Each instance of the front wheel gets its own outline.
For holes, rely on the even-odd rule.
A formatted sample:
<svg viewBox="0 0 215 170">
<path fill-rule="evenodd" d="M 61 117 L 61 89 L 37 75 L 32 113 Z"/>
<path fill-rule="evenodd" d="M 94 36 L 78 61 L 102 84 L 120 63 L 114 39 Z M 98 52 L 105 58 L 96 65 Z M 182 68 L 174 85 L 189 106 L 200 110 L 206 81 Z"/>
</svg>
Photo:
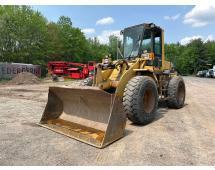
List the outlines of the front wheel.
<svg viewBox="0 0 215 170">
<path fill-rule="evenodd" d="M 123 103 L 124 109 L 127 115 L 128 119 L 132 121 L 133 123 L 143 125 L 150 123 L 155 117 L 157 109 L 158 101 L 158 96 L 157 87 L 154 80 L 150 77 L 146 76 L 136 76 L 131 79 L 126 86 L 123 97 Z"/>
</svg>

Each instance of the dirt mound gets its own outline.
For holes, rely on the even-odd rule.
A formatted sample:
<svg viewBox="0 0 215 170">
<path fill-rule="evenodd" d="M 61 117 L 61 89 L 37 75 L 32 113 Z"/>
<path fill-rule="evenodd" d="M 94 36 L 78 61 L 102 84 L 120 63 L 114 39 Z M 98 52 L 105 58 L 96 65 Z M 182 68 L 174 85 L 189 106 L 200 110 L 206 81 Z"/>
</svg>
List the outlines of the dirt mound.
<svg viewBox="0 0 215 170">
<path fill-rule="evenodd" d="M 28 84 L 36 84 L 40 83 L 40 79 L 38 77 L 31 73 L 27 72 L 23 72 L 18 74 L 14 77 L 14 78 L 7 83 L 7 84 L 12 85 Z"/>
</svg>

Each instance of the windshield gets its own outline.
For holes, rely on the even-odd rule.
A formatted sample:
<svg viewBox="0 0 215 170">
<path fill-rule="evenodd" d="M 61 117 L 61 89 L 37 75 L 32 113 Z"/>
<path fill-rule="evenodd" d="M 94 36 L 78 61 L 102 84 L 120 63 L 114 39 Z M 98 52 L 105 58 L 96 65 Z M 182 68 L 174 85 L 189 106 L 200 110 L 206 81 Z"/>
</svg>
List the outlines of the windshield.
<svg viewBox="0 0 215 170">
<path fill-rule="evenodd" d="M 125 58 L 136 57 L 138 54 L 141 41 L 142 34 L 143 30 L 143 25 L 141 25 L 139 26 L 133 27 L 125 29 L 123 34 L 124 36 L 124 56 Z"/>
</svg>

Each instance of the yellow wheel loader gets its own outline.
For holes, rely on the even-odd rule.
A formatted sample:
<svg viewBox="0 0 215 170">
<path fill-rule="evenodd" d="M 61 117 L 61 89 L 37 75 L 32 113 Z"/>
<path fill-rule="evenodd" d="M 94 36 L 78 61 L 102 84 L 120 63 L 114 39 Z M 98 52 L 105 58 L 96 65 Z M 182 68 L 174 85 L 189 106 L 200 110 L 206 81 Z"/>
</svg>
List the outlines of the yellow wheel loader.
<svg viewBox="0 0 215 170">
<path fill-rule="evenodd" d="M 168 107 L 180 109 L 179 108 L 183 107 L 185 99 L 185 85 L 183 80 L 171 67 L 171 63 L 165 61 L 164 50 L 164 33 L 162 29 L 151 22 L 150 24 L 142 24 L 126 28 L 121 32 L 123 35 L 123 58 L 112 61 L 107 57 L 100 63 L 96 67 L 94 76 L 91 82 L 91 86 L 81 86 L 77 87 L 63 86 L 55 86 L 49 88 L 48 101 L 43 115 L 39 124 L 44 127 L 54 131 L 65 135 L 99 148 L 102 148 L 119 139 L 124 136 L 126 122 L 127 118 L 135 124 L 144 125 L 150 123 L 155 117 L 157 110 L 158 100 L 166 100 Z M 89 85 L 91 81 L 87 81 Z"/>
</svg>

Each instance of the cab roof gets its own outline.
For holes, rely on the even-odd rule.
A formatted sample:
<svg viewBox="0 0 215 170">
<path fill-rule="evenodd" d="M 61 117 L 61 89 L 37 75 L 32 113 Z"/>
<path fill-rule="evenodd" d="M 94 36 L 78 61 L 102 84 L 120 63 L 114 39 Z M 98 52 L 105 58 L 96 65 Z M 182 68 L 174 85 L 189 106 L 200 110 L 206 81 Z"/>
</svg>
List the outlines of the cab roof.
<svg viewBox="0 0 215 170">
<path fill-rule="evenodd" d="M 154 27 L 154 30 L 164 30 L 162 28 L 158 26 L 153 23 L 144 23 L 140 24 L 128 27 L 124 28 L 125 29 L 121 31 L 122 34 L 124 30 L 137 27 L 142 26 L 146 29 L 153 29 Z"/>
</svg>

